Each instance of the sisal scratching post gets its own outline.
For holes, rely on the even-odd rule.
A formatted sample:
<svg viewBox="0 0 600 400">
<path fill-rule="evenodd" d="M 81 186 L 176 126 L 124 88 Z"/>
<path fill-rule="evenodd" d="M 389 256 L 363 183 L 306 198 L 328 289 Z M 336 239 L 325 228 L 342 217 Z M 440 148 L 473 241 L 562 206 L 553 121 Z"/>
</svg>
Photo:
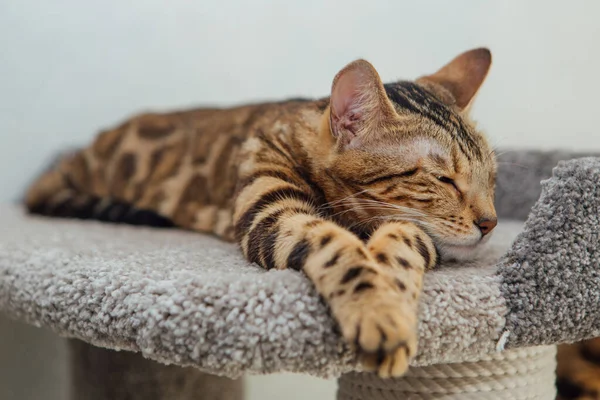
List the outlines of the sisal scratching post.
<svg viewBox="0 0 600 400">
<path fill-rule="evenodd" d="M 556 361 L 556 346 L 539 346 L 511 350 L 490 355 L 476 362 L 438 364 L 421 367 L 412 367 L 404 377 L 396 379 L 381 379 L 374 374 L 353 372 L 344 375 L 338 380 L 339 386 L 336 400 L 508 400 L 527 400 L 531 399 L 546 400 L 554 400 L 556 395 L 554 385 Z"/>
<path fill-rule="evenodd" d="M 70 400 L 239 400 L 243 399 L 243 385 L 241 379 L 235 380 L 203 373 L 193 368 L 185 368 L 174 365 L 165 365 L 143 358 L 140 354 L 124 351 L 119 352 L 95 347 L 77 340 L 69 340 L 71 379 Z"/>
</svg>

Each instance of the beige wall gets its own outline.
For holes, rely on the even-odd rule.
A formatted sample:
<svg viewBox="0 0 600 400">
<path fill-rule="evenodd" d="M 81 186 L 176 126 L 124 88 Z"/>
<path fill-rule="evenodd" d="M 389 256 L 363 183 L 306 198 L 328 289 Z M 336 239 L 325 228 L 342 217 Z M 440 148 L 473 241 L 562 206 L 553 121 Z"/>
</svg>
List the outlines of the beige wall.
<svg viewBox="0 0 600 400">
<path fill-rule="evenodd" d="M 355 0 L 278 2 L 264 0 L 219 2 L 175 0 L 90 1 L 64 0 L 45 2 L 33 0 L 0 0 L 0 201 L 16 200 L 26 184 L 53 152 L 65 146 L 87 142 L 95 131 L 137 110 L 211 103 L 230 104 L 249 100 L 302 95 L 317 96 L 326 94 L 334 74 L 346 63 L 360 56 L 371 60 L 385 80 L 414 77 L 435 69 L 463 50 L 484 44 L 494 52 L 494 66 L 473 113 L 498 146 L 589 148 L 599 149 L 600 31 L 600 2 L 591 0 L 574 2 L 552 1 L 382 1 L 360 2 Z M 52 399 L 61 399 L 62 343 L 47 332 L 0 320 L 0 400 Z M 291 398 L 332 399 L 332 383 L 287 375 L 249 379 L 250 399 Z"/>
</svg>

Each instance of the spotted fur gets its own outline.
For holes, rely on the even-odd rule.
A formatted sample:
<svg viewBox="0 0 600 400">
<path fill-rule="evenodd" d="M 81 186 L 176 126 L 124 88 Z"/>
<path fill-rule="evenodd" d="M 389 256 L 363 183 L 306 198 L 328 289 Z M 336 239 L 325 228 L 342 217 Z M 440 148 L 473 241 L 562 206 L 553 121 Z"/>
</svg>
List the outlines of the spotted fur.
<svg viewBox="0 0 600 400">
<path fill-rule="evenodd" d="M 318 100 L 297 100 L 224 109 L 203 109 L 162 114 L 154 113 L 137 116 L 100 134 L 92 145 L 63 160 L 60 165 L 41 176 L 30 188 L 25 201 L 30 211 L 43 214 L 173 226 L 217 235 L 224 239 L 237 241 L 247 259 L 269 269 L 294 269 L 305 273 L 328 304 L 347 342 L 356 349 L 366 369 L 376 370 L 382 377 L 402 375 L 417 350 L 417 306 L 425 270 L 433 268 L 441 257 L 456 257 L 470 253 L 496 224 L 493 200 L 496 164 L 494 154 L 486 140 L 467 117 L 470 104 L 488 72 L 491 60 L 489 50 L 477 49 L 462 54 L 434 74 L 416 80 L 383 84 L 372 65 L 361 59 L 350 64 L 335 76 L 330 97 Z"/>
<path fill-rule="evenodd" d="M 566 345 L 562 345 L 558 347 L 557 361 L 558 366 L 556 383 L 558 394 L 557 400 L 591 400 L 600 399 L 600 338 L 596 338 L 578 343 Z"/>
</svg>

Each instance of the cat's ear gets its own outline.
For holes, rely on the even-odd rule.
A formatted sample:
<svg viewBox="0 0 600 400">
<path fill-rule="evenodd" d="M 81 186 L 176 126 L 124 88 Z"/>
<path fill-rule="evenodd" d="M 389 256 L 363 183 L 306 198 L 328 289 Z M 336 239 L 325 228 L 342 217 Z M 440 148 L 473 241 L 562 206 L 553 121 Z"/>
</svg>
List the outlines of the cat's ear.
<svg viewBox="0 0 600 400">
<path fill-rule="evenodd" d="M 336 75 L 333 82 L 330 103 L 330 119 L 331 133 L 343 147 L 357 147 L 371 135 L 375 134 L 379 128 L 396 116 L 393 106 L 387 97 L 385 90 L 378 73 L 370 63 L 364 60 L 358 60 L 349 64 Z"/>
<path fill-rule="evenodd" d="M 453 97 L 457 106 L 463 111 L 468 111 L 477 93 L 484 81 L 489 71 L 492 60 L 491 52 L 485 48 L 478 48 L 462 53 L 444 66 L 434 74 L 422 77 L 417 80 L 419 82 L 431 82 L 440 85 L 448 91 Z"/>
</svg>

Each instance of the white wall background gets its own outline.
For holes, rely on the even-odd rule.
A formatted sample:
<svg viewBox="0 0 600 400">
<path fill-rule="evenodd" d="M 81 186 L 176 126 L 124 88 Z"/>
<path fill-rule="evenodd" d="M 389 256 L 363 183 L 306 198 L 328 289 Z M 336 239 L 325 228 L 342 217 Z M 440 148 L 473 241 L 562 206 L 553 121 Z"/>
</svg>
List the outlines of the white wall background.
<svg viewBox="0 0 600 400">
<path fill-rule="evenodd" d="M 600 1 L 560 1 L 401 1 L 307 0 L 297 1 L 237 0 L 205 2 L 144 0 L 57 0 L 49 2 L 29 0 L 0 0 L 0 201 L 16 200 L 28 182 L 54 152 L 68 145 L 87 143 L 99 128 L 110 125 L 139 110 L 169 108 L 214 103 L 226 105 L 252 100 L 303 95 L 318 96 L 327 94 L 333 75 L 348 62 L 361 56 L 371 61 L 385 80 L 414 77 L 433 71 L 463 50 L 482 45 L 492 48 L 495 64 L 474 108 L 474 116 L 498 145 L 543 148 L 600 149 Z M 262 378 L 251 381 L 251 398 L 271 399 L 264 392 L 279 378 Z M 310 388 L 331 395 L 333 388 L 296 380 L 297 389 L 291 391 L 309 399 Z M 26 336 L 11 333 L 28 329 L 12 324 L 0 324 L 5 348 L 11 347 L 10 340 Z M 45 379 L 48 368 L 32 361 L 26 367 L 19 364 L 33 380 Z M 0 373 L 0 392 L 20 383 Z M 9 359 L 0 355 L 0 371 L 10 368 L 17 374 Z"/>
</svg>

